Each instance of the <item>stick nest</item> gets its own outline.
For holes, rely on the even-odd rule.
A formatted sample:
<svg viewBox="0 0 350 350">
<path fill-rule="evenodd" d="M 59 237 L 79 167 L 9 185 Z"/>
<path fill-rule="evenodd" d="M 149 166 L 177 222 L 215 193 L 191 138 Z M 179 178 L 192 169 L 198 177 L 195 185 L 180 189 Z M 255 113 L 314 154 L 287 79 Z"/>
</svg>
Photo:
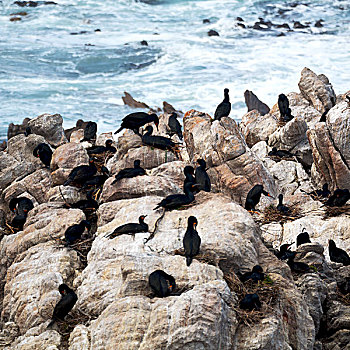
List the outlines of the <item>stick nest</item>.
<svg viewBox="0 0 350 350">
<path fill-rule="evenodd" d="M 331 217 L 335 217 L 344 214 L 350 215 L 350 205 L 345 205 L 341 207 L 330 207 L 326 206 L 325 214 L 324 215 L 324 219 Z"/>
<path fill-rule="evenodd" d="M 256 220 L 259 224 L 267 224 L 273 222 L 277 222 L 284 223 L 289 221 L 293 221 L 297 219 L 302 217 L 301 211 L 298 204 L 294 204 L 287 207 L 290 209 L 288 213 L 283 213 L 279 211 L 276 207 L 271 205 L 265 208 L 265 209 L 262 214 L 263 216 L 260 218 Z"/>
<path fill-rule="evenodd" d="M 209 252 L 205 251 L 201 251 L 200 253 L 193 258 L 193 260 L 196 260 L 202 263 L 204 263 L 215 266 L 218 266 L 218 261 L 217 256 Z M 185 253 L 183 249 L 178 249 L 173 253 L 176 255 L 185 256 Z"/>
</svg>

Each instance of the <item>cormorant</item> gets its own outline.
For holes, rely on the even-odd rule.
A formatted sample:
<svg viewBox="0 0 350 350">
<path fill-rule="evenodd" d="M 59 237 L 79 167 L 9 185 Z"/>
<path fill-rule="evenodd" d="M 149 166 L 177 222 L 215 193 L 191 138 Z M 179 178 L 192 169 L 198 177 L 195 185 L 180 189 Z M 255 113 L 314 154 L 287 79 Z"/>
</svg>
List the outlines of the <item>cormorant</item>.
<svg viewBox="0 0 350 350">
<path fill-rule="evenodd" d="M 154 136 L 152 135 L 153 129 L 153 127 L 149 125 L 145 128 L 146 132 L 142 137 L 142 142 L 143 144 L 164 150 L 167 150 L 175 152 L 175 146 L 178 145 L 169 138 L 161 136 Z"/>
<path fill-rule="evenodd" d="M 63 320 L 65 316 L 69 313 L 74 306 L 78 298 L 75 292 L 71 289 L 65 284 L 61 284 L 59 287 L 59 291 L 61 295 L 61 299 L 60 300 L 56 305 L 53 312 L 52 320 L 47 327 L 48 328 L 52 326 L 57 320 Z"/>
<path fill-rule="evenodd" d="M 102 175 L 98 175 L 94 176 L 88 180 L 84 182 L 83 187 L 82 185 L 81 191 L 86 189 L 90 187 L 98 187 L 102 186 L 109 177 L 109 171 L 104 165 L 103 167 L 102 165 L 101 170 Z"/>
<path fill-rule="evenodd" d="M 333 240 L 329 240 L 329 253 L 330 259 L 332 262 L 341 263 L 345 266 L 346 266 L 350 265 L 350 258 L 347 252 L 339 248 L 337 248 L 335 243 Z"/>
<path fill-rule="evenodd" d="M 261 266 L 259 265 L 255 265 L 257 266 L 254 266 L 251 272 L 247 272 L 240 276 L 239 275 L 239 280 L 240 278 L 241 282 L 245 282 L 249 280 L 251 280 L 254 282 L 262 281 L 265 279 L 265 275 Z"/>
<path fill-rule="evenodd" d="M 335 206 L 340 207 L 346 204 L 346 203 L 350 198 L 350 193 L 348 189 L 336 189 L 333 195 L 329 197 L 329 198 L 326 203 L 326 205 L 333 207 Z"/>
<path fill-rule="evenodd" d="M 138 176 L 145 175 L 146 173 L 145 169 L 143 169 L 140 165 L 140 160 L 135 160 L 134 163 L 134 168 L 126 168 L 119 171 L 117 175 L 115 175 L 115 179 L 112 183 L 112 185 L 114 184 L 121 179 L 126 178 L 132 178 Z"/>
<path fill-rule="evenodd" d="M 283 204 L 283 194 L 281 194 L 278 196 L 279 204 L 277 206 L 277 210 L 283 214 L 288 214 L 290 211 L 290 209 L 286 206 Z"/>
<path fill-rule="evenodd" d="M 277 150 L 276 146 L 271 149 L 273 150 L 268 153 L 268 156 L 273 156 L 281 158 L 287 157 L 285 158 L 291 158 L 295 155 L 285 150 Z"/>
<path fill-rule="evenodd" d="M 198 185 L 198 189 L 206 192 L 210 192 L 211 188 L 211 184 L 210 179 L 206 171 L 206 164 L 205 160 L 201 159 L 198 159 L 197 162 L 200 165 L 196 168 L 195 173 L 195 178 L 196 182 Z"/>
<path fill-rule="evenodd" d="M 11 211 L 16 213 L 20 215 L 27 215 L 27 214 L 30 210 L 34 208 L 33 202 L 29 199 L 25 197 L 20 197 L 16 198 L 12 198 L 9 203 L 9 208 Z"/>
<path fill-rule="evenodd" d="M 67 179 L 64 183 L 64 186 L 70 185 L 73 182 L 80 184 L 84 184 L 84 182 L 90 179 L 96 174 L 97 170 L 97 169 L 92 159 L 89 160 L 90 165 L 82 165 L 74 168 L 70 173 Z"/>
<path fill-rule="evenodd" d="M 177 118 L 178 117 L 176 112 L 173 112 L 170 116 L 168 122 L 168 127 L 169 129 L 168 134 L 171 136 L 176 135 L 174 134 L 178 135 L 179 139 L 182 140 L 183 138 L 182 129 L 181 131 L 181 126 Z"/>
<path fill-rule="evenodd" d="M 31 128 L 29 126 L 27 127 L 26 127 L 24 135 L 27 137 L 31 134 L 32 134 Z"/>
<path fill-rule="evenodd" d="M 229 89 L 225 88 L 224 91 L 224 98 L 222 102 L 217 106 L 214 116 L 214 120 L 221 120 L 222 117 L 228 117 L 230 113 L 231 109 L 231 104 L 229 98 Z"/>
<path fill-rule="evenodd" d="M 139 223 L 130 223 L 122 225 L 116 228 L 112 233 L 104 237 L 112 239 L 123 234 L 133 234 L 141 232 L 148 232 L 148 224 L 145 223 L 144 220 L 146 216 L 147 215 L 143 215 L 139 217 Z"/>
<path fill-rule="evenodd" d="M 196 227 L 198 223 L 196 217 L 192 216 L 191 215 L 188 219 L 188 226 L 185 234 L 183 240 L 183 246 L 185 251 L 186 261 L 187 267 L 188 265 L 189 267 L 192 262 L 193 257 L 199 254 L 201 239 L 196 230 Z"/>
<path fill-rule="evenodd" d="M 304 231 L 305 229 L 304 227 L 302 231 L 300 234 L 298 234 L 296 241 L 296 246 L 298 247 L 303 244 L 310 243 L 311 243 L 311 241 L 308 232 Z"/>
<path fill-rule="evenodd" d="M 94 199 L 92 198 L 93 192 L 95 190 L 91 190 L 86 193 L 86 198 L 88 199 L 83 200 L 79 200 L 78 202 L 70 204 L 65 204 L 64 207 L 67 208 L 76 208 L 87 211 L 90 210 L 95 210 L 99 208 L 99 206 L 98 202 Z"/>
<path fill-rule="evenodd" d="M 265 191 L 264 190 L 262 185 L 255 185 L 248 193 L 245 204 L 245 209 L 249 211 L 254 210 L 255 210 L 255 206 L 259 203 L 261 196 L 261 194 L 264 194 L 265 196 L 269 196 L 271 197 L 269 193 Z"/>
<path fill-rule="evenodd" d="M 23 213 L 24 214 L 19 214 L 14 217 L 11 222 L 11 227 L 16 230 L 18 231 L 22 231 L 27 218 L 27 215 Z"/>
<path fill-rule="evenodd" d="M 289 244 L 284 244 L 280 246 L 280 250 L 276 253 L 276 257 L 281 260 L 285 260 L 290 258 L 292 255 L 293 257 L 295 252 L 294 252 L 290 250 L 290 246 L 295 243 L 293 242 Z"/>
<path fill-rule="evenodd" d="M 52 156 L 53 153 L 51 149 L 48 145 L 44 143 L 41 143 L 35 147 L 33 151 L 33 154 L 34 156 L 39 158 L 46 167 L 49 167 L 51 162 Z"/>
<path fill-rule="evenodd" d="M 81 142 L 86 141 L 91 141 L 96 140 L 97 126 L 96 122 L 88 121 L 84 129 L 84 137 L 81 141 Z"/>
<path fill-rule="evenodd" d="M 244 298 L 240 301 L 240 308 L 243 309 L 251 311 L 255 309 L 255 310 L 259 310 L 261 307 L 261 303 L 259 297 L 256 293 L 252 294 L 246 294 Z"/>
<path fill-rule="evenodd" d="M 162 207 L 169 210 L 174 209 L 176 209 L 184 205 L 185 205 L 189 204 L 193 202 L 195 198 L 193 192 L 192 192 L 197 186 L 196 184 L 188 183 L 184 186 L 184 190 L 185 194 L 176 194 L 170 195 L 163 199 L 154 209 L 155 210 L 159 208 L 160 207 Z"/>
<path fill-rule="evenodd" d="M 280 114 L 282 121 L 287 122 L 293 119 L 294 118 L 291 114 L 291 110 L 289 107 L 289 102 L 288 98 L 284 94 L 280 94 L 278 100 L 278 105 L 280 112 Z"/>
<path fill-rule="evenodd" d="M 320 197 L 324 198 L 328 197 L 331 193 L 328 188 L 328 184 L 326 183 L 322 185 L 322 190 L 316 190 L 309 193 L 303 190 L 301 190 L 301 191 L 306 193 L 314 197 Z"/>
<path fill-rule="evenodd" d="M 308 264 L 301 262 L 295 262 L 294 259 L 297 253 L 296 252 L 292 252 L 291 256 L 288 259 L 287 263 L 289 266 L 292 272 L 302 273 L 307 272 L 311 269 L 310 268 Z"/>
<path fill-rule="evenodd" d="M 86 227 L 89 231 L 91 227 L 91 226 L 89 221 L 83 220 L 78 224 L 76 224 L 69 227 L 67 229 L 65 232 L 65 238 L 67 245 L 69 245 L 73 243 L 77 240 L 81 238 L 82 235 Z"/>
<path fill-rule="evenodd" d="M 144 112 L 136 112 L 128 115 L 122 119 L 121 127 L 115 132 L 115 134 L 119 133 L 122 129 L 129 129 L 133 131 L 134 133 L 139 135 L 139 128 L 142 126 L 151 122 L 154 122 L 158 130 L 159 121 L 158 117 L 155 113 L 151 114 L 148 114 Z"/>
<path fill-rule="evenodd" d="M 113 141 L 114 140 L 109 139 L 105 141 L 105 146 L 93 146 L 86 149 L 88 155 L 97 154 L 101 154 L 107 152 L 115 153 L 116 151 L 116 149 L 113 145 L 112 147 Z"/>
<path fill-rule="evenodd" d="M 187 183 L 195 184 L 194 169 L 192 166 L 185 166 L 184 171 L 184 173 L 185 177 L 183 191 Z"/>
<path fill-rule="evenodd" d="M 157 296 L 160 297 L 165 297 L 169 295 L 176 287 L 175 279 L 170 275 L 161 270 L 157 270 L 153 272 L 152 272 L 149 277 L 149 284 L 152 289 Z"/>
</svg>

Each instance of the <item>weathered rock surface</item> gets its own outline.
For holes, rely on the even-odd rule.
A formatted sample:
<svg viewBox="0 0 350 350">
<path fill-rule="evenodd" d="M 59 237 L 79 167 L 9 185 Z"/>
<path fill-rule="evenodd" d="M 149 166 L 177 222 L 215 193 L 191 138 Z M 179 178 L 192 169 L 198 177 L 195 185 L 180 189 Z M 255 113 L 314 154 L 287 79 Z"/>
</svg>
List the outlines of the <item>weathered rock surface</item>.
<svg viewBox="0 0 350 350">
<path fill-rule="evenodd" d="M 252 91 L 247 90 L 244 92 L 245 102 L 249 112 L 253 110 L 256 110 L 263 116 L 268 113 L 269 113 L 270 109 L 265 103 L 261 102 L 258 98 Z"/>
</svg>

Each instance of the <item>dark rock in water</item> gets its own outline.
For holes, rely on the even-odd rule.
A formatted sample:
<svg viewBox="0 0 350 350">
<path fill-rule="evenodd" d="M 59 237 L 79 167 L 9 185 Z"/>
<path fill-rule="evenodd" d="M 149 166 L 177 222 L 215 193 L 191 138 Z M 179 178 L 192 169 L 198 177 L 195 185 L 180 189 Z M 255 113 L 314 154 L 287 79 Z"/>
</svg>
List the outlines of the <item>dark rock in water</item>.
<svg viewBox="0 0 350 350">
<path fill-rule="evenodd" d="M 74 35 L 85 34 L 88 32 L 86 31 L 81 31 L 79 32 L 71 32 L 70 35 Z"/>
<path fill-rule="evenodd" d="M 40 5 L 56 5 L 58 4 L 53 1 L 16 1 L 12 4 L 14 4 L 21 7 L 36 7 Z"/>
<path fill-rule="evenodd" d="M 163 111 L 168 114 L 170 114 L 177 111 L 176 110 L 171 104 L 170 104 L 165 101 L 163 101 Z"/>
<path fill-rule="evenodd" d="M 21 11 L 19 12 L 9 14 L 12 16 L 24 16 L 28 15 L 28 13 L 24 11 Z"/>
<path fill-rule="evenodd" d="M 281 32 L 276 36 L 279 37 L 285 36 L 285 33 Z"/>
<path fill-rule="evenodd" d="M 256 30 L 269 30 L 272 26 L 273 25 L 272 22 L 268 21 L 265 21 L 261 18 L 259 18 L 259 22 L 256 22 L 252 28 Z"/>
<path fill-rule="evenodd" d="M 239 17 L 237 17 L 236 20 L 239 21 L 243 22 L 244 21 L 243 18 Z"/>
<path fill-rule="evenodd" d="M 219 33 L 217 31 L 213 30 L 209 30 L 207 34 L 209 35 L 207 36 L 219 36 Z"/>
<path fill-rule="evenodd" d="M 279 15 L 282 15 L 286 12 L 291 11 L 291 9 L 279 9 L 278 12 Z"/>
<path fill-rule="evenodd" d="M 265 115 L 265 114 L 269 113 L 270 109 L 265 103 L 261 102 L 258 98 L 252 91 L 247 90 L 244 92 L 245 102 L 246 103 L 248 110 L 248 112 L 255 109 L 256 110 L 258 110 L 261 115 Z"/>
<path fill-rule="evenodd" d="M 10 20 L 12 22 L 21 21 L 21 17 L 11 17 Z"/>
<path fill-rule="evenodd" d="M 319 28 L 324 26 L 323 25 L 322 23 L 324 21 L 321 19 L 317 21 L 316 20 L 315 27 Z"/>
<path fill-rule="evenodd" d="M 203 24 L 211 23 L 210 19 L 203 19 Z"/>
<path fill-rule="evenodd" d="M 133 108 L 150 108 L 147 104 L 134 100 L 134 99 L 129 93 L 125 92 L 124 91 L 125 96 L 122 96 L 122 99 L 125 105 L 127 105 Z"/>
<path fill-rule="evenodd" d="M 294 23 L 293 28 L 296 29 L 304 29 L 309 27 L 309 25 L 304 25 L 298 21 L 297 21 L 295 22 Z"/>
<path fill-rule="evenodd" d="M 148 46 L 148 42 L 145 40 L 143 40 L 139 43 L 144 46 Z"/>
<path fill-rule="evenodd" d="M 24 134 L 30 120 L 30 118 L 25 118 L 22 123 L 23 124 L 16 125 L 12 123 L 9 124 L 7 135 L 8 140 L 14 136 L 20 134 Z"/>
<path fill-rule="evenodd" d="M 98 28 L 93 31 L 95 32 L 100 32 L 102 31 Z"/>
<path fill-rule="evenodd" d="M 245 24 L 241 23 L 237 23 L 237 26 L 242 28 L 245 29 L 246 28 Z"/>
<path fill-rule="evenodd" d="M 290 29 L 290 28 L 289 24 L 285 23 L 281 24 L 278 24 L 274 26 L 277 28 L 283 28 Z"/>
</svg>

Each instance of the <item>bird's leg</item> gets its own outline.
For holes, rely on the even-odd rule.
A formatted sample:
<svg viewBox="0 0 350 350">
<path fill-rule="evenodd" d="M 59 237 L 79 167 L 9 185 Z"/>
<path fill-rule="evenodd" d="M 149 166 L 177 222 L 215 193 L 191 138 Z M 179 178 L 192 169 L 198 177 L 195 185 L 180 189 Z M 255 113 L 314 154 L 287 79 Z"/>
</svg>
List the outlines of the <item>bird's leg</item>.
<svg viewBox="0 0 350 350">
<path fill-rule="evenodd" d="M 261 215 L 262 214 L 258 211 L 254 210 L 249 210 L 248 212 L 252 214 L 257 214 Z"/>
<path fill-rule="evenodd" d="M 13 227 L 11 226 L 6 222 L 5 224 L 10 230 L 12 234 L 16 232 L 15 231 Z"/>
<path fill-rule="evenodd" d="M 97 201 L 98 196 L 101 190 L 101 188 L 99 188 L 95 194 L 93 198 Z"/>
</svg>

